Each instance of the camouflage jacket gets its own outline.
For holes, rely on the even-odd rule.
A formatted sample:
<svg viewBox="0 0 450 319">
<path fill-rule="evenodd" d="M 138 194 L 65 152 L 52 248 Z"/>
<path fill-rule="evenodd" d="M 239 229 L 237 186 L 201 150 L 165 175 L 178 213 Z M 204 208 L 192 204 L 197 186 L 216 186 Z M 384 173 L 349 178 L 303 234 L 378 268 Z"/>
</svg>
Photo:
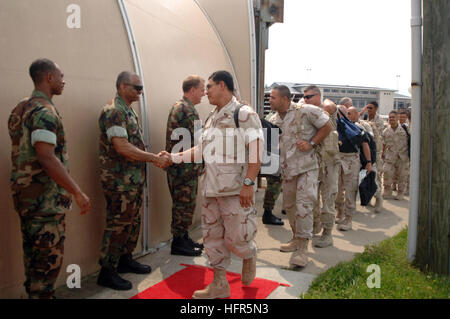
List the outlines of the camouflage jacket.
<svg viewBox="0 0 450 319">
<path fill-rule="evenodd" d="M 195 134 L 197 127 L 195 127 L 195 121 L 200 121 L 198 113 L 191 101 L 185 97 L 175 103 L 170 110 L 167 122 L 166 137 L 166 151 L 170 153 L 173 151 L 177 153 L 195 146 Z M 175 172 L 179 174 L 181 168 L 185 174 L 199 176 L 204 165 L 200 163 L 183 163 L 181 164 L 175 164 L 167 169 L 168 172 Z M 183 136 L 180 137 L 175 131 L 180 128 L 184 128 L 185 134 L 189 133 L 190 140 L 185 141 Z M 174 146 L 178 144 L 186 146 L 184 149 L 173 150 Z"/>
<path fill-rule="evenodd" d="M 145 150 L 145 145 L 143 140 L 142 133 L 137 114 L 131 107 L 127 106 L 123 99 L 117 95 L 110 103 L 103 108 L 99 118 L 100 135 L 99 146 L 100 172 L 101 181 L 104 189 L 116 191 L 130 191 L 143 186 L 145 182 L 145 163 L 141 162 L 128 160 L 117 153 L 111 140 L 114 137 L 125 137 L 129 143 L 142 150 Z"/>
<path fill-rule="evenodd" d="M 398 158 L 406 163 L 408 160 L 408 141 L 407 134 L 399 123 L 395 131 L 390 125 L 386 128 L 384 130 L 382 135 L 383 137 L 385 148 L 384 152 L 385 160 L 388 163 L 395 162 Z"/>
<path fill-rule="evenodd" d="M 43 93 L 39 91 L 33 91 L 31 98 L 21 101 L 12 111 L 8 122 L 9 134 L 11 138 L 12 146 L 11 157 L 12 161 L 11 182 L 11 187 L 16 208 L 21 215 L 37 210 L 51 210 L 57 213 L 62 207 L 71 208 L 71 197 L 66 190 L 54 182 L 45 172 L 37 159 L 36 152 L 34 146 L 36 142 L 43 142 L 55 145 L 55 155 L 68 170 L 68 156 L 64 130 L 59 113 L 50 99 Z"/>
<path fill-rule="evenodd" d="M 329 121 L 329 116 L 320 108 L 314 105 L 304 104 L 301 107 L 292 102 L 283 120 L 278 112 L 271 118 L 271 122 L 281 128 L 282 132 L 280 139 L 280 158 L 282 179 L 289 180 L 298 175 L 314 169 L 319 168 L 318 156 L 314 149 L 307 152 L 301 152 L 296 143 L 301 139 L 309 141 L 316 135 L 317 131 Z M 300 123 L 297 121 L 301 119 Z"/>
</svg>

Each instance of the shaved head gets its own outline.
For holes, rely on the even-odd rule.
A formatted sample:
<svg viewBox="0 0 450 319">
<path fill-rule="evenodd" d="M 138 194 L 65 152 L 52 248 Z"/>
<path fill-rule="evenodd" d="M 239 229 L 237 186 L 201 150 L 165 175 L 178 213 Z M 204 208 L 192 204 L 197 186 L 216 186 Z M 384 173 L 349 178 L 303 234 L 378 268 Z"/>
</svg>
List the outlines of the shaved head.
<svg viewBox="0 0 450 319">
<path fill-rule="evenodd" d="M 324 111 L 331 115 L 335 113 L 337 111 L 337 107 L 335 103 L 329 99 L 325 99 L 323 103 L 323 107 Z"/>
<path fill-rule="evenodd" d="M 359 115 L 359 114 L 356 108 L 352 106 L 348 108 L 348 116 L 347 116 L 351 121 L 356 122 L 358 121 Z"/>
</svg>

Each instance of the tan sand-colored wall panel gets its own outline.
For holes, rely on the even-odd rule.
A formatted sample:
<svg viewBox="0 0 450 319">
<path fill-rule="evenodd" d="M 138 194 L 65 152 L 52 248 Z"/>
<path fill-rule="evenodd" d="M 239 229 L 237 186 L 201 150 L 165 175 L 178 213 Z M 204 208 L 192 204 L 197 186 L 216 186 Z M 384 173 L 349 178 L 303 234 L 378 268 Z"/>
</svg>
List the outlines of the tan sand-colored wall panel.
<svg viewBox="0 0 450 319">
<path fill-rule="evenodd" d="M 249 103 L 255 103 L 252 99 L 251 55 L 252 49 L 250 40 L 251 36 L 248 0 L 242 0 L 213 1 L 209 0 L 196 0 L 200 6 L 204 9 L 214 25 L 228 52 L 236 74 L 237 79 L 239 83 L 241 98 Z M 256 92 L 254 88 L 253 92 Z"/>
<path fill-rule="evenodd" d="M 7 129 L 7 119 L 11 110 L 19 100 L 31 94 L 33 87 L 28 74 L 28 67 L 34 59 L 41 57 L 50 58 L 59 64 L 65 74 L 66 86 L 62 96 L 55 97 L 54 101 L 63 119 L 68 142 L 69 160 L 72 175 L 92 200 L 92 210 L 89 215 L 80 216 L 77 206 L 67 213 L 66 222 L 67 226 L 63 269 L 59 277 L 58 285 L 65 283 L 67 276 L 65 270 L 67 265 L 74 263 L 81 266 L 83 276 L 98 269 L 97 260 L 105 222 L 104 201 L 99 181 L 98 162 L 98 118 L 101 107 L 115 95 L 115 79 L 120 71 L 133 69 L 133 65 L 127 36 L 117 2 L 109 0 L 76 0 L 81 9 L 81 29 L 69 29 L 65 23 L 70 13 L 66 12 L 67 6 L 74 2 L 67 0 L 40 0 L 39 3 L 33 0 L 3 0 L 0 4 L 0 29 L 2 33 L 0 40 L 1 53 L 0 66 L 0 94 L 2 101 L 0 128 L 0 187 L 3 191 L 0 195 L 0 297 L 25 297 L 23 286 L 24 276 L 19 218 L 14 210 L 9 189 L 10 161 L 10 141 Z"/>
</svg>

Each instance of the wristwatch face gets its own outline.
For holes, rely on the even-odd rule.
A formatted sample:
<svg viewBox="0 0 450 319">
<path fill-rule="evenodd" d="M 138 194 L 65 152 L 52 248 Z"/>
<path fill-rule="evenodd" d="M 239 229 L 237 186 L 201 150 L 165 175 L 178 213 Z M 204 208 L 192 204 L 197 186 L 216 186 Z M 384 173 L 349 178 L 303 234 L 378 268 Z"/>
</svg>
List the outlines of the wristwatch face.
<svg viewBox="0 0 450 319">
<path fill-rule="evenodd" d="M 254 183 L 250 178 L 245 178 L 244 181 L 244 185 L 250 186 L 255 184 Z"/>
</svg>

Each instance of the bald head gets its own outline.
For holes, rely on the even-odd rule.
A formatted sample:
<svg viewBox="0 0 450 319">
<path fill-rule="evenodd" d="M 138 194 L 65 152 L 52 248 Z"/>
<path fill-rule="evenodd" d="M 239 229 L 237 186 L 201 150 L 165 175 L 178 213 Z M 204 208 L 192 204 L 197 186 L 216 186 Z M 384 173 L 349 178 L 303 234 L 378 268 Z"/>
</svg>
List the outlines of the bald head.
<svg viewBox="0 0 450 319">
<path fill-rule="evenodd" d="M 323 103 L 323 107 L 324 111 L 325 111 L 330 115 L 334 114 L 337 110 L 337 107 L 335 103 L 329 99 L 325 99 Z"/>
<path fill-rule="evenodd" d="M 353 122 L 357 122 L 359 118 L 359 114 L 356 108 L 352 106 L 347 109 L 348 110 L 348 114 L 347 117 Z"/>
</svg>

